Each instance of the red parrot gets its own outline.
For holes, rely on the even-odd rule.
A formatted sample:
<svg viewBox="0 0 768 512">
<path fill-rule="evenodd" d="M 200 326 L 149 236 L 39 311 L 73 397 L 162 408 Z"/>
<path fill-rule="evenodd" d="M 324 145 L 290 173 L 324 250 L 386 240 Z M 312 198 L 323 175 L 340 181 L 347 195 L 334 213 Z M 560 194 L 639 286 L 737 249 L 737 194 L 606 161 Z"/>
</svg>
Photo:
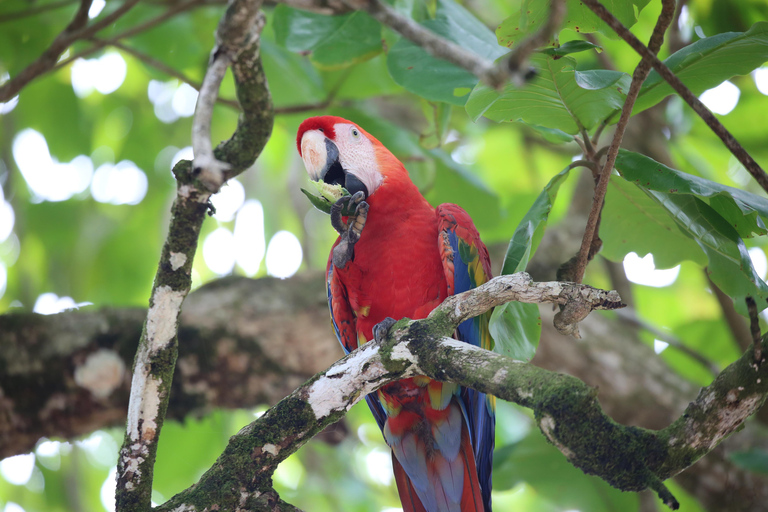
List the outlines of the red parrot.
<svg viewBox="0 0 768 512">
<path fill-rule="evenodd" d="M 389 328 L 395 318 L 423 319 L 448 296 L 473 288 L 491 278 L 490 258 L 468 214 L 456 204 L 444 204 L 434 209 L 411 181 L 403 164 L 380 142 L 353 122 L 332 115 L 306 119 L 298 130 L 297 145 L 311 179 L 345 187 L 352 195 L 341 198 L 331 210 L 332 225 L 342 234 L 333 246 L 327 269 L 327 290 L 332 322 L 340 342 L 347 353 Z M 404 512 L 490 512 L 492 456 L 494 447 L 495 397 L 421 376 L 393 382 L 365 398 L 392 452 L 393 469 Z M 494 345 L 488 327 L 489 314 L 462 322 L 453 337 L 489 350 Z M 342 207 L 346 208 L 347 217 L 341 217 Z"/>
</svg>

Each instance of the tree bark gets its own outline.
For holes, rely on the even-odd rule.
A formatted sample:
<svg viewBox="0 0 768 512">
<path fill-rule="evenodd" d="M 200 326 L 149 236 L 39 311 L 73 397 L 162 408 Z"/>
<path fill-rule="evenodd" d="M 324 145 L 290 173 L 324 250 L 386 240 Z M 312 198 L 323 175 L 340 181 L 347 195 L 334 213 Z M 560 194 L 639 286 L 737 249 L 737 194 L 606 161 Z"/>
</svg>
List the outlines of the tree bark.
<svg viewBox="0 0 768 512">
<path fill-rule="evenodd" d="M 188 296 L 181 315 L 180 350 L 168 414 L 178 420 L 190 414 L 203 414 L 212 407 L 247 407 L 276 402 L 312 375 L 328 366 L 343 354 L 330 329 L 322 275 L 308 274 L 286 280 L 227 278 L 205 285 Z M 139 309 L 105 309 L 46 316 L 26 313 L 0 316 L 0 453 L 0 458 L 29 451 L 40 437 L 73 437 L 124 421 L 130 382 L 128 371 L 146 311 Z M 621 423 L 657 429 L 667 426 L 696 397 L 697 387 L 675 374 L 621 322 L 606 315 L 593 314 L 580 324 L 584 339 L 579 341 L 558 334 L 552 326 L 551 306 L 542 309 L 543 338 L 534 363 L 545 368 L 573 375 L 600 389 L 598 399 L 608 414 Z M 768 442 L 757 427 L 751 424 L 676 478 L 678 482 L 711 510 L 757 511 L 768 510 L 768 478 L 742 470 L 729 461 L 728 454 L 749 447 L 768 447 Z M 89 369 L 89 360 L 100 368 L 112 368 L 113 372 L 96 372 Z"/>
</svg>

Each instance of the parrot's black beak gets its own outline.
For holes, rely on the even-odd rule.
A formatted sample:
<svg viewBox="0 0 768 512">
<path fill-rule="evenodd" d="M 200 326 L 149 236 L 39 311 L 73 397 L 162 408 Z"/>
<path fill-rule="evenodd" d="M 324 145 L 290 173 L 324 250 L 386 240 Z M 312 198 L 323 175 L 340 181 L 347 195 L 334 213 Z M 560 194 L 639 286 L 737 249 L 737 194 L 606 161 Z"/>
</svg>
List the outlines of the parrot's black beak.
<svg viewBox="0 0 768 512">
<path fill-rule="evenodd" d="M 343 168 L 339 159 L 339 152 L 337 146 L 329 139 L 325 138 L 326 160 L 325 164 L 319 174 L 319 179 L 330 185 L 341 185 L 353 195 L 358 191 L 362 191 L 365 197 L 368 198 L 368 191 L 364 184 L 353 174 Z"/>
</svg>

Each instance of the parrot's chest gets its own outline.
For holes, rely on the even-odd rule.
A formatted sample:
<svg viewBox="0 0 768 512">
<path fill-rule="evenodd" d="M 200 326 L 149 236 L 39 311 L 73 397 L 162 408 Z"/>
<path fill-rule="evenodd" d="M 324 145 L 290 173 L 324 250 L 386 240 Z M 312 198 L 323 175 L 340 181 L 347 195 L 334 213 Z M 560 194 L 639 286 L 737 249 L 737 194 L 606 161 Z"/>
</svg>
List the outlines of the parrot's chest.
<svg viewBox="0 0 768 512">
<path fill-rule="evenodd" d="M 361 237 L 355 248 L 355 258 L 343 269 L 338 271 L 346 289 L 349 302 L 357 318 L 357 332 L 367 340 L 372 339 L 372 327 L 389 316 L 397 320 L 406 317 L 416 319 L 426 317 L 447 295 L 446 281 L 438 246 L 438 233 L 434 213 L 410 217 L 398 227 L 366 224 Z"/>
</svg>

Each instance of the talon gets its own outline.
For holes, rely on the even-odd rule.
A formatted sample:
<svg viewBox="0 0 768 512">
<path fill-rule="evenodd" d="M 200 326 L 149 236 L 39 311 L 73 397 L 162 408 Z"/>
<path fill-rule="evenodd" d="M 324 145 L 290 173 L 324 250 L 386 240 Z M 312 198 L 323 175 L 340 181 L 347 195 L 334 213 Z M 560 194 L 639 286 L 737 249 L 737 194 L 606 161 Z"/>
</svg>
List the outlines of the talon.
<svg viewBox="0 0 768 512">
<path fill-rule="evenodd" d="M 344 208 L 345 203 L 349 200 L 350 196 L 344 196 L 336 201 L 332 206 L 330 214 L 332 227 L 342 236 L 347 230 L 347 226 L 343 223 L 342 218 L 342 212 Z"/>
<path fill-rule="evenodd" d="M 386 317 L 386 318 L 374 326 L 373 329 L 374 339 L 379 343 L 383 342 L 386 338 L 389 331 L 392 327 L 397 321 L 390 317 Z"/>
</svg>

